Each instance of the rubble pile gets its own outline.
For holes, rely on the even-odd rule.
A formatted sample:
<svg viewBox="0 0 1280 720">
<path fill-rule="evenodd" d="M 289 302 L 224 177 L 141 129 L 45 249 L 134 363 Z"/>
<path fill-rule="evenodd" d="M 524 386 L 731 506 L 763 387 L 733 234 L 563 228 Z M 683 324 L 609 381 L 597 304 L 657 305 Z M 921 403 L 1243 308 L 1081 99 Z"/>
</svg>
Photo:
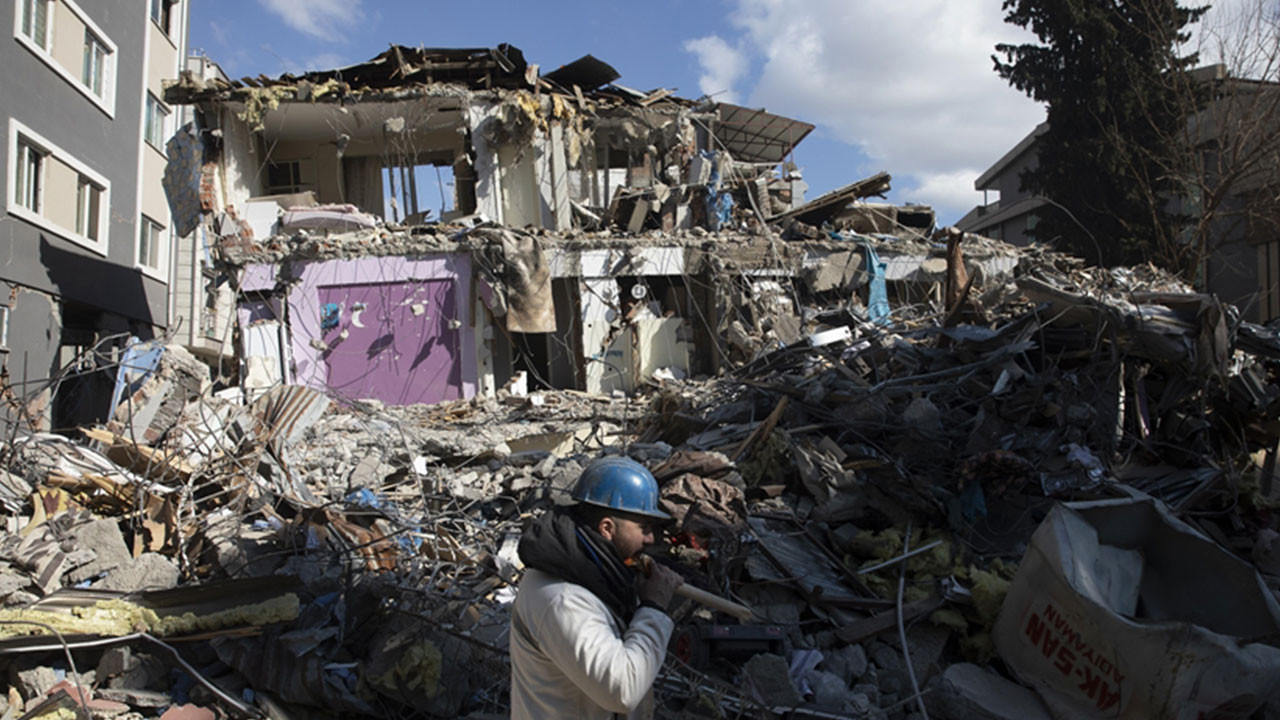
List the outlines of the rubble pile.
<svg viewBox="0 0 1280 720">
<path fill-rule="evenodd" d="M 180 349 L 143 343 L 126 353 L 114 412 L 106 423 L 73 434 L 20 433 L 5 447 L 0 488 L 7 530 L 0 542 L 0 654 L 7 668 L 6 717 L 38 717 L 85 708 L 96 717 L 501 717 L 506 711 L 508 609 L 522 570 L 516 548 L 523 525 L 567 497 L 582 467 L 599 454 L 628 454 L 653 470 L 674 523 L 656 557 L 697 587 L 751 607 L 754 618 L 744 623 L 687 600 L 673 610 L 678 629 L 656 691 L 658 717 L 1034 718 L 1071 716 L 1085 702 L 1103 717 L 1176 717 L 1145 706 L 1118 677 L 1138 668 L 1089 665 L 1102 678 L 1070 697 L 1021 655 L 1013 637 L 1026 632 L 1034 650 L 1074 623 L 1078 643 L 1102 643 L 1066 603 L 1072 588 L 1129 625 L 1181 624 L 1192 635 L 1261 643 L 1280 625 L 1276 458 L 1280 427 L 1280 336 L 1151 268 L 1089 269 L 1071 258 L 1033 247 L 1003 271 L 954 285 L 955 296 L 876 313 L 875 304 L 815 293 L 796 313 L 792 342 L 766 323 L 740 324 L 736 365 L 713 378 L 653 379 L 632 396 L 509 386 L 486 398 L 397 407 L 286 385 L 250 394 L 196 377 Z M 1179 577 L 1204 556 L 1226 569 L 1248 613 L 1221 602 L 1189 607 L 1168 599 L 1190 591 Z M 913 245 L 937 251 L 926 238 L 888 241 L 845 231 L 833 240 L 904 253 Z M 1268 646 L 1254 644 L 1239 677 L 1276 677 Z M 1277 688 L 1251 686 L 1235 717 L 1258 713 Z M 1052 538 L 1069 537 L 1079 565 L 1053 569 Z M 981 238 L 963 238 L 970 258 L 1015 252 Z M 1203 705 L 1214 701 L 1169 679 L 1169 694 Z M 1028 598 L 1028 616 L 1011 617 L 1006 597 Z M 1057 652 L 1057 639 L 1046 663 L 1082 663 Z M 1035 591 L 1053 589 L 1052 618 Z M 1127 646 L 1107 663 L 1137 662 Z M 1027 585 L 1032 570 L 1060 579 Z"/>
</svg>

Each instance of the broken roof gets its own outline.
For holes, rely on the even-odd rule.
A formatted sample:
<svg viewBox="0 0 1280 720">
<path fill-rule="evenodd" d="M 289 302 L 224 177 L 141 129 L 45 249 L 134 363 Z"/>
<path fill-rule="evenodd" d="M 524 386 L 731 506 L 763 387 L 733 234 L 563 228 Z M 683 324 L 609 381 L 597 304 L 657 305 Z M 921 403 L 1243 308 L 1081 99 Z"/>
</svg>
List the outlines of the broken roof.
<svg viewBox="0 0 1280 720">
<path fill-rule="evenodd" d="M 788 118 L 758 109 L 753 109 L 727 103 L 718 103 L 715 108 L 719 119 L 715 134 L 717 139 L 736 159 L 751 162 L 780 162 L 816 127 L 812 124 Z"/>
<path fill-rule="evenodd" d="M 527 76 L 528 65 L 521 51 L 516 47 L 503 43 L 494 48 L 416 48 L 395 45 L 367 62 L 335 69 L 308 71 L 301 76 L 285 73 L 275 79 L 259 74 L 256 78 L 246 77 L 230 81 L 225 89 L 215 81 L 213 90 L 294 85 L 303 79 L 317 84 L 336 80 L 352 91 L 394 88 L 416 83 L 451 83 L 486 89 L 496 87 L 528 87 L 533 84 Z"/>
<path fill-rule="evenodd" d="M 396 45 L 366 62 L 337 69 L 309 71 L 300 75 L 286 73 L 274 78 L 261 75 L 231 80 L 201 78 L 186 70 L 176 82 L 166 83 L 165 100 L 173 104 L 190 104 L 205 101 L 258 103 L 273 107 L 280 102 L 339 102 L 350 99 L 398 102 L 416 97 L 458 96 L 467 90 L 544 90 L 577 97 L 581 105 L 589 101 L 608 106 L 621 105 L 655 108 L 660 105 L 691 109 L 697 102 L 676 96 L 672 89 L 637 90 L 615 83 L 621 76 L 611 65 L 589 54 L 540 76 L 538 64 L 528 63 L 519 47 L 504 43 L 494 48 L 417 48 Z M 750 162 L 781 162 L 815 126 L 769 112 L 725 103 L 713 103 L 706 108 L 717 115 L 715 137 L 735 158 Z M 264 91 L 270 94 L 265 100 L 260 97 Z"/>
</svg>

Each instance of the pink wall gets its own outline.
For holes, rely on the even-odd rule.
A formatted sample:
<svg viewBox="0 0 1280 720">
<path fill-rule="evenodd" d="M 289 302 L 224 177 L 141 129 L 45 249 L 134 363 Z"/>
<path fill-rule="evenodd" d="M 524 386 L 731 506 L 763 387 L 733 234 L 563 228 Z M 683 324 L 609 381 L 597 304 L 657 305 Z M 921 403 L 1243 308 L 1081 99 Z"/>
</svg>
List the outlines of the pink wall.
<svg viewBox="0 0 1280 720">
<path fill-rule="evenodd" d="M 470 255 L 464 253 L 418 257 L 373 257 L 300 263 L 289 268 L 289 274 L 297 278 L 288 293 L 288 317 L 296 383 L 319 389 L 343 399 L 375 398 L 393 406 L 473 397 L 477 386 L 475 331 L 472 320 Z M 277 265 L 258 265 L 246 267 L 240 289 L 248 291 L 268 289 L 276 285 Z M 331 327 L 321 327 L 326 304 L 332 304 Z"/>
</svg>

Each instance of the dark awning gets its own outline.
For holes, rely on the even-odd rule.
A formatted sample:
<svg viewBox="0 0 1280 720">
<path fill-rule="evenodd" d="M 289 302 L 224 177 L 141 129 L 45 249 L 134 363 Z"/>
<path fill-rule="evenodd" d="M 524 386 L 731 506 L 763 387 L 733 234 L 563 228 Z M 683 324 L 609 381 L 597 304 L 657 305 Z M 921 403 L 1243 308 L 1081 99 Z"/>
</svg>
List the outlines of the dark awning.
<svg viewBox="0 0 1280 720">
<path fill-rule="evenodd" d="M 737 161 L 779 163 L 814 129 L 814 125 L 770 113 L 763 110 L 747 108 L 726 103 L 717 103 L 716 108 L 719 119 L 715 129 L 715 136 Z"/>
</svg>

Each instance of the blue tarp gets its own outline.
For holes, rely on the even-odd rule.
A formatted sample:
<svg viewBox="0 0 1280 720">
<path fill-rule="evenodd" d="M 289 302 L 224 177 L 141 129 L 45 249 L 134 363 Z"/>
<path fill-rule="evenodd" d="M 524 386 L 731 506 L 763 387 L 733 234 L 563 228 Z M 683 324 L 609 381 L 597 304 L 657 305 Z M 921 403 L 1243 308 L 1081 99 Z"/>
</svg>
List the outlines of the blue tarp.
<svg viewBox="0 0 1280 720">
<path fill-rule="evenodd" d="M 720 191 L 721 181 L 716 152 L 703 150 L 700 155 L 711 162 L 711 171 L 707 186 L 707 194 L 706 207 L 709 225 L 711 230 L 716 231 L 730 222 L 732 209 L 734 204 L 731 194 L 727 191 Z"/>
<path fill-rule="evenodd" d="M 867 270 L 870 275 L 868 297 L 868 314 L 873 323 L 883 325 L 890 324 L 891 309 L 887 297 L 886 274 L 887 264 L 881 261 L 871 244 L 863 242 L 867 255 Z"/>
<path fill-rule="evenodd" d="M 879 259 L 878 255 L 867 237 L 851 234 L 842 234 L 830 231 L 829 235 L 833 240 L 852 241 L 861 241 L 866 254 L 867 264 L 867 272 L 869 276 L 868 287 L 868 315 L 872 322 L 882 325 L 891 325 L 891 310 L 887 297 L 886 273 L 887 265 Z"/>
</svg>

